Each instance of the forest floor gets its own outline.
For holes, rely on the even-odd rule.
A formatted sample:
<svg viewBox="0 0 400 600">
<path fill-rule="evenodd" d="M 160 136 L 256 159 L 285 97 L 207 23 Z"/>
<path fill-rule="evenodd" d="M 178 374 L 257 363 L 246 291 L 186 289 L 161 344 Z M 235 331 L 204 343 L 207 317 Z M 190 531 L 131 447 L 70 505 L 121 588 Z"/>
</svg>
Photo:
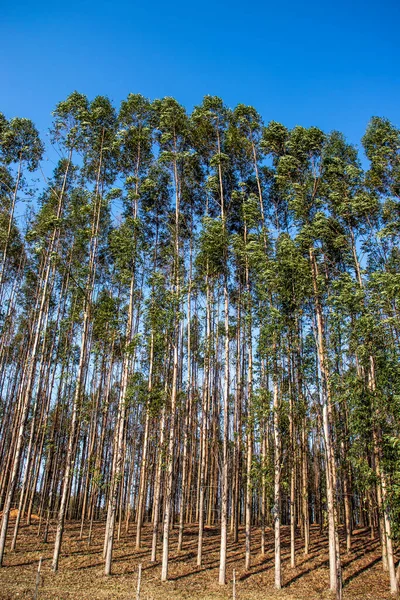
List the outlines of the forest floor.
<svg viewBox="0 0 400 600">
<path fill-rule="evenodd" d="M 51 572 L 51 560 L 55 531 L 53 526 L 47 545 L 37 535 L 38 523 L 34 522 L 30 527 L 25 526 L 21 528 L 16 552 L 7 551 L 0 573 L 0 600 L 33 599 L 39 556 L 44 558 L 37 600 L 135 600 L 136 594 L 138 563 L 142 564 L 141 600 L 227 600 L 232 598 L 232 573 L 235 568 L 237 581 L 236 592 L 237 600 L 314 600 L 332 598 L 327 590 L 329 581 L 327 536 L 312 526 L 310 554 L 304 557 L 301 538 L 297 540 L 297 567 L 290 568 L 290 544 L 288 527 L 282 527 L 283 590 L 274 591 L 273 532 L 268 528 L 266 555 L 260 555 L 259 530 L 252 531 L 253 552 L 251 569 L 247 573 L 244 568 L 244 530 L 240 531 L 239 544 L 229 543 L 227 572 L 229 583 L 224 587 L 218 586 L 219 546 L 219 529 L 206 527 L 204 539 L 204 565 L 200 568 L 196 568 L 197 527 L 186 528 L 183 552 L 177 553 L 177 530 L 172 530 L 170 539 L 169 582 L 160 583 L 161 562 L 150 563 L 151 527 L 144 528 L 142 551 L 135 551 L 135 532 L 132 524 L 128 534 L 123 533 L 119 542 L 115 543 L 113 558 L 113 576 L 104 576 L 102 554 L 104 531 L 104 523 L 95 524 L 91 547 L 85 539 L 79 541 L 80 523 L 73 522 L 66 525 L 58 573 Z M 370 540 L 368 530 L 357 530 L 354 536 L 351 554 L 342 553 L 344 589 L 344 600 L 386 600 L 390 599 L 388 575 L 382 571 L 378 540 Z M 11 538 L 13 519 L 9 529 Z"/>
</svg>

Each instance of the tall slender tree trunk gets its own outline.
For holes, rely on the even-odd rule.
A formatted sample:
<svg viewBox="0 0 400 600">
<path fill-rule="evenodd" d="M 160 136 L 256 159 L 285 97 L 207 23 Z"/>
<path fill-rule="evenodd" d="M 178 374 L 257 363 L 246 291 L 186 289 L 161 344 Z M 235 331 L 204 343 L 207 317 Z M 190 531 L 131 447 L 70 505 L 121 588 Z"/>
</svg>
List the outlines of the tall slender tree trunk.
<svg viewBox="0 0 400 600">
<path fill-rule="evenodd" d="M 151 555 L 151 562 L 155 562 L 157 549 L 158 530 L 160 515 L 161 493 L 162 472 L 162 468 L 164 457 L 164 445 L 165 431 L 166 411 L 165 404 L 162 409 L 159 431 L 158 456 L 156 471 L 154 495 L 153 516 L 152 546 Z"/>
<path fill-rule="evenodd" d="M 3 507 L 3 512 L 1 529 L 0 534 L 0 565 L 2 567 L 11 505 L 17 483 L 23 449 L 24 433 L 29 410 L 36 368 L 37 355 L 45 312 L 45 308 L 48 300 L 48 292 L 50 277 L 52 271 L 51 254 L 58 239 L 59 232 L 58 228 L 55 228 L 52 235 L 46 257 L 43 282 L 40 299 L 37 320 L 34 326 L 34 332 L 32 345 L 27 364 L 26 374 L 22 399 L 20 423 L 18 431 L 10 478 L 5 503 Z M 59 219 L 62 209 L 67 180 L 67 176 L 72 156 L 72 151 L 71 151 L 61 191 L 59 197 L 57 212 L 57 219 Z M 15 196 L 19 187 L 16 186 Z"/>
<path fill-rule="evenodd" d="M 273 392 L 273 413 L 274 435 L 274 509 L 273 507 L 274 523 L 275 555 L 275 588 L 280 590 L 282 586 L 281 565 L 281 448 L 280 425 L 280 406 L 278 376 L 277 351 L 277 345 L 275 340 L 273 349 L 274 357 Z"/>
<path fill-rule="evenodd" d="M 170 522 L 172 510 L 172 502 L 174 459 L 175 433 L 179 366 L 178 362 L 179 358 L 179 340 L 180 326 L 178 317 L 179 313 L 180 297 L 180 267 L 179 244 L 180 189 L 180 185 L 178 177 L 177 163 L 175 157 L 174 164 L 175 202 L 175 221 L 174 244 L 174 273 L 175 311 L 175 327 L 173 343 L 173 365 L 171 398 L 170 413 L 168 453 L 167 458 L 165 494 L 165 502 L 163 532 L 163 543 L 161 577 L 161 581 L 168 581 L 169 538 Z M 174 143 L 176 157 L 176 139 Z"/>
<path fill-rule="evenodd" d="M 65 461 L 65 469 L 58 518 L 54 550 L 52 564 L 52 570 L 57 572 L 62 540 L 64 529 L 64 525 L 72 477 L 73 458 L 78 424 L 78 411 L 84 380 L 87 345 L 89 337 L 89 322 L 91 305 L 96 266 L 99 227 L 101 211 L 100 180 L 104 135 L 104 130 L 103 130 L 99 164 L 97 174 L 97 178 L 95 190 L 95 208 L 93 218 L 91 236 L 91 244 L 89 260 L 88 274 L 84 296 L 83 321 L 79 363 L 72 408 L 71 422 L 66 456 Z"/>
<path fill-rule="evenodd" d="M 182 462 L 182 486 L 181 501 L 179 517 L 178 551 L 182 551 L 185 512 L 185 503 L 188 472 L 188 453 L 189 435 L 191 426 L 192 414 L 192 375 L 191 336 L 191 298 L 192 276 L 192 238 L 190 241 L 190 255 L 189 276 L 187 300 L 187 403 L 184 428 L 183 453 Z"/>
<path fill-rule="evenodd" d="M 317 348 L 321 377 L 323 400 L 323 423 L 326 459 L 326 476 L 329 532 L 329 554 L 330 576 L 330 588 L 336 595 L 337 600 L 342 600 L 342 579 L 337 515 L 336 488 L 337 484 L 335 459 L 333 449 L 333 410 L 331 398 L 329 374 L 325 345 L 324 321 L 318 286 L 318 265 L 315 256 L 314 248 L 310 248 L 309 253 L 311 266 L 317 327 Z"/>
<path fill-rule="evenodd" d="M 221 496 L 221 535 L 220 556 L 219 579 L 219 585 L 226 585 L 227 536 L 228 502 L 228 469 L 229 415 L 229 302 L 227 282 L 227 277 L 225 277 L 224 286 L 224 303 L 225 349 L 224 353 L 225 357 L 224 374 L 223 409 L 223 444 L 222 467 Z"/>
<path fill-rule="evenodd" d="M 252 323 L 252 309 L 250 284 L 249 273 L 248 257 L 246 252 L 245 269 L 245 274 L 247 298 L 247 317 L 248 321 L 247 342 L 247 357 L 248 361 L 247 368 L 247 412 L 246 467 L 246 497 L 245 520 L 245 569 L 249 571 L 251 560 L 251 532 L 252 510 L 252 483 L 251 479 L 253 456 L 253 346 Z M 244 235 L 244 241 L 247 248 L 247 225 L 245 222 Z"/>
</svg>

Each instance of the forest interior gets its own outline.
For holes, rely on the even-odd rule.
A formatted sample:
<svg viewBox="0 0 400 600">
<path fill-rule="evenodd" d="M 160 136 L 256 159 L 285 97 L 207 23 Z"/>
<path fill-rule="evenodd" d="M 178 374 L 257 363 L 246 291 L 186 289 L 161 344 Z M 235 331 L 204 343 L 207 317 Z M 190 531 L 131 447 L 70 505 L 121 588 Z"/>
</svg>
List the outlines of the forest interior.
<svg viewBox="0 0 400 600">
<path fill-rule="evenodd" d="M 255 108 L 242 104 L 230 109 L 219 96 L 206 96 L 190 112 L 171 96 L 151 101 L 140 94 L 129 94 L 117 109 L 107 96 L 88 97 L 75 91 L 55 106 L 51 129 L 46 139 L 29 118 L 0 116 L 0 598 L 83 599 L 308 599 L 381 600 L 399 597 L 400 559 L 400 130 L 386 118 L 373 116 L 366 127 L 361 151 L 338 132 L 264 121 Z M 50 148 L 57 161 L 51 175 L 43 166 L 43 154 Z"/>
</svg>

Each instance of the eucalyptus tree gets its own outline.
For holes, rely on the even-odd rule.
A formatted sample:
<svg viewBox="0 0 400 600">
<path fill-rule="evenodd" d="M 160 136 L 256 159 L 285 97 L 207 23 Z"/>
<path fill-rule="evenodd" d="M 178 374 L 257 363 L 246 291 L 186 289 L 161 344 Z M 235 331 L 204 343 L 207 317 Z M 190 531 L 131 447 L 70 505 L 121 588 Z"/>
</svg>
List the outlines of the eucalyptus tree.
<svg viewBox="0 0 400 600">
<path fill-rule="evenodd" d="M 219 218 L 213 218 L 206 215 L 203 219 L 199 240 L 199 247 L 196 259 L 196 266 L 197 278 L 203 281 L 206 295 L 206 320 L 204 336 L 204 365 L 202 399 L 200 434 L 199 479 L 198 518 L 199 524 L 197 562 L 199 567 L 202 563 L 203 534 L 205 517 L 206 465 L 207 463 L 209 426 L 208 422 L 211 401 L 210 394 L 212 351 L 212 299 L 213 291 L 220 279 L 224 278 L 226 267 L 225 259 L 228 242 L 227 229 Z"/>
<path fill-rule="evenodd" d="M 182 166 L 181 209 L 181 233 L 184 267 L 186 271 L 186 363 L 185 400 L 183 424 L 182 451 L 181 490 L 179 512 L 178 551 L 182 551 L 185 519 L 187 515 L 190 503 L 190 483 L 192 471 L 189 459 L 189 448 L 191 441 L 193 442 L 193 431 L 196 427 L 195 419 L 196 407 L 196 393 L 197 389 L 195 373 L 196 340 L 198 332 L 197 314 L 192 313 L 192 299 L 197 297 L 197 287 L 194 274 L 194 265 L 197 240 L 197 227 L 198 221 L 204 214 L 204 202 L 205 192 L 203 172 L 199 155 L 193 151 L 186 155 L 186 159 Z M 185 335 L 183 334 L 181 353 L 181 361 L 183 362 Z M 182 398 L 183 394 L 184 378 L 182 374 Z"/>
<path fill-rule="evenodd" d="M 43 285 L 42 296 L 44 303 L 36 318 L 39 320 L 33 341 L 33 370 L 32 375 L 28 374 L 28 378 L 25 383 L 31 391 L 33 402 L 31 421 L 31 429 L 28 447 L 25 458 L 25 467 L 19 497 L 19 506 L 11 549 L 15 549 L 19 524 L 22 514 L 22 508 L 26 502 L 25 493 L 29 474 L 35 457 L 34 448 L 32 443 L 35 430 L 36 418 L 40 396 L 46 395 L 41 391 L 45 372 L 44 367 L 46 360 L 46 348 L 50 337 L 53 349 L 56 343 L 56 335 L 51 330 L 51 314 L 55 296 L 58 292 L 57 287 L 57 277 L 63 257 L 61 255 L 60 243 L 65 240 L 65 226 L 66 206 L 69 192 L 73 184 L 74 173 L 68 160 L 61 159 L 54 172 L 53 178 L 39 200 L 40 208 L 26 236 L 27 241 L 32 248 L 31 257 L 31 265 L 37 264 L 38 272 L 42 264 L 44 282 L 39 280 L 39 286 Z M 58 327 L 66 298 L 65 289 L 62 283 L 61 296 L 53 327 Z M 62 281 L 68 280 L 68 274 L 63 274 Z M 36 380 L 31 379 L 35 376 L 36 363 L 38 364 Z M 46 374 L 50 377 L 50 365 Z M 42 346 L 39 350 L 38 339 Z M 38 287 L 37 294 L 41 293 Z"/>
<path fill-rule="evenodd" d="M 174 195 L 174 218 L 172 226 L 172 234 L 173 260 L 171 272 L 171 287 L 174 296 L 175 324 L 175 330 L 172 341 L 172 350 L 173 352 L 170 415 L 165 490 L 165 501 L 163 531 L 163 547 L 161 580 L 166 581 L 168 577 L 169 532 L 172 509 L 175 433 L 179 369 L 179 353 L 181 289 L 180 220 L 182 189 L 182 172 L 183 166 L 190 156 L 189 135 L 189 122 L 185 110 L 174 98 L 166 97 L 153 103 L 155 117 L 156 135 L 160 150 L 159 161 L 169 169 Z"/>
<path fill-rule="evenodd" d="M 331 235 L 335 236 L 335 240 L 331 240 L 330 246 L 340 247 L 340 258 L 336 251 L 336 257 L 331 254 L 331 259 L 330 271 L 336 270 L 339 281 L 351 281 L 351 271 L 353 270 L 356 278 L 355 285 L 362 290 L 364 285 L 358 256 L 357 239 L 366 232 L 365 222 L 373 223 L 376 219 L 378 208 L 377 197 L 366 190 L 364 186 L 364 178 L 356 149 L 346 142 L 343 136 L 337 132 L 333 132 L 327 137 L 324 154 L 324 180 L 322 188 L 322 192 L 331 217 L 331 226 L 334 230 Z M 349 439 L 345 430 L 340 443 L 343 451 L 342 467 L 343 471 L 342 477 L 344 492 L 344 502 L 347 551 L 350 551 L 351 546 L 350 467 L 347 457 L 349 452 Z M 342 399 L 340 407 L 342 413 L 342 421 L 344 429 L 348 428 L 348 409 L 346 401 Z M 360 367 L 360 354 L 358 350 L 355 356 Z M 343 354 L 342 350 L 338 349 L 337 354 Z M 342 377 L 342 373 L 338 371 L 337 376 Z M 354 299 L 361 295 L 356 292 Z"/>
<path fill-rule="evenodd" d="M 270 248 L 266 255 L 265 240 L 265 232 L 262 231 L 253 241 L 250 247 L 249 259 L 252 270 L 258 304 L 258 324 L 260 331 L 258 345 L 258 354 L 264 364 L 268 375 L 272 381 L 272 390 L 266 388 L 266 400 L 271 403 L 273 438 L 273 504 L 272 511 L 274 527 L 274 555 L 275 587 L 279 590 L 282 586 L 281 561 L 281 546 L 282 462 L 282 449 L 283 383 L 282 341 L 286 325 L 284 316 L 281 312 L 282 301 L 280 297 L 280 274 L 278 264 Z M 261 408 L 262 412 L 269 411 L 269 406 Z M 266 469 L 268 465 L 262 464 L 262 470 Z M 269 435 L 264 430 L 263 435 Z"/>
<path fill-rule="evenodd" d="M 331 212 L 342 229 L 342 238 L 347 239 L 350 256 L 346 258 L 355 272 L 356 280 L 353 285 L 342 275 L 341 299 L 347 306 L 348 313 L 356 325 L 353 329 L 352 339 L 358 338 L 356 353 L 357 369 L 359 377 L 364 380 L 366 394 L 371 404 L 372 416 L 370 427 L 370 433 L 372 441 L 372 462 L 377 481 L 376 494 L 380 524 L 380 529 L 384 570 L 389 569 L 392 593 L 397 593 L 391 534 L 391 520 L 386 499 L 386 475 L 382 466 L 384 451 L 382 432 L 382 407 L 378 385 L 378 368 L 385 370 L 384 361 L 377 361 L 377 342 L 380 337 L 379 329 L 382 320 L 376 311 L 377 302 L 369 297 L 365 284 L 358 253 L 356 237 L 361 235 L 364 239 L 376 234 L 379 226 L 380 214 L 378 198 L 380 194 L 396 193 L 396 156 L 399 134 L 386 120 L 372 119 L 364 139 L 367 154 L 371 161 L 371 169 L 367 172 L 364 185 L 364 178 L 355 149 L 348 145 L 340 134 L 334 133 L 329 136 L 326 147 L 326 194 Z M 393 238 L 393 230 L 386 233 L 384 226 L 370 258 L 376 265 L 385 264 Z M 346 471 L 343 476 L 343 483 L 345 490 L 345 505 L 347 536 L 347 545 L 349 549 L 350 507 L 348 501 L 348 477 Z M 363 246 L 367 251 L 370 247 L 370 241 L 364 241 Z"/>
<path fill-rule="evenodd" d="M 157 444 L 154 456 L 155 472 L 152 499 L 152 539 L 151 562 L 156 560 L 163 481 L 163 469 L 165 456 L 166 420 L 168 400 L 168 378 L 170 363 L 171 340 L 175 330 L 175 298 L 170 287 L 171 277 L 171 267 L 170 263 L 171 243 L 169 227 L 170 201 L 172 188 L 170 173 L 166 165 L 158 162 L 154 162 L 149 169 L 147 178 L 142 182 L 141 199 L 143 211 L 142 217 L 145 237 L 152 248 L 147 284 L 149 295 L 145 302 L 146 308 L 144 323 L 145 330 L 151 334 L 144 337 L 147 343 L 149 363 L 149 371 L 148 384 L 152 384 L 147 394 L 147 407 L 150 415 L 158 416 L 159 422 L 155 433 Z"/>
<path fill-rule="evenodd" d="M 124 199 L 126 215 L 124 223 L 113 232 L 111 242 L 117 264 L 117 269 L 122 285 L 129 283 L 128 311 L 125 334 L 125 346 L 122 370 L 119 404 L 115 435 L 112 481 L 109 499 L 105 545 L 106 552 L 105 575 L 111 574 L 111 566 L 115 519 L 123 458 L 123 445 L 126 414 L 126 395 L 132 358 L 132 339 L 134 331 L 134 310 L 135 288 L 138 275 L 139 247 L 143 240 L 139 215 L 139 204 L 142 181 L 146 175 L 152 156 L 151 104 L 143 96 L 130 94 L 127 99 L 122 103 L 118 117 L 118 138 L 120 139 L 119 168 L 125 179 L 126 198 Z M 143 482 L 140 493 L 138 516 L 138 540 L 140 546 L 140 531 L 143 507 Z M 146 464 L 148 428 L 150 418 L 146 417 L 146 432 L 142 463 Z"/>
<path fill-rule="evenodd" d="M 246 538 L 245 549 L 245 568 L 249 571 L 251 558 L 251 536 L 253 493 L 253 483 L 252 479 L 253 461 L 254 431 L 255 425 L 254 416 L 254 379 L 253 356 L 253 303 L 253 280 L 251 270 L 251 254 L 257 246 L 258 239 L 257 230 L 260 223 L 260 203 L 256 196 L 250 194 L 247 198 L 243 189 L 242 191 L 233 195 L 241 202 L 239 232 L 232 235 L 237 261 L 237 277 L 242 288 L 241 299 L 243 304 L 244 320 L 243 327 L 246 347 L 247 369 L 247 378 L 246 385 L 247 405 L 243 412 L 246 416 L 246 483 L 245 506 L 245 534 Z M 240 352 L 238 351 L 237 361 L 240 359 Z M 262 233 L 263 239 L 266 234 L 264 229 Z"/>
<path fill-rule="evenodd" d="M 222 226 L 222 239 L 227 239 L 227 213 L 228 209 L 231 172 L 229 155 L 225 151 L 229 115 L 229 111 L 220 98 L 211 96 L 205 96 L 202 105 L 195 107 L 191 116 L 194 130 L 193 142 L 196 149 L 204 160 L 208 177 L 207 184 L 217 208 Z M 226 581 L 227 532 L 228 510 L 228 453 L 229 431 L 229 391 L 230 387 L 229 364 L 230 359 L 229 344 L 229 327 L 228 258 L 228 244 L 226 244 L 224 252 L 223 288 L 224 306 L 224 373 L 223 396 L 223 443 L 221 489 L 221 535 L 219 581 L 220 585 L 224 585 Z"/>
<path fill-rule="evenodd" d="M 301 252 L 301 246 L 286 233 L 281 233 L 276 241 L 275 258 L 275 308 L 279 310 L 280 318 L 281 335 L 287 342 L 287 384 L 289 400 L 288 412 L 289 426 L 289 440 L 287 445 L 290 473 L 289 481 L 290 493 L 290 515 L 291 567 L 295 567 L 296 559 L 295 555 L 296 515 L 296 472 L 298 466 L 297 440 L 300 436 L 297 428 L 301 428 L 302 462 L 303 481 L 301 495 L 303 496 L 301 505 L 304 535 L 305 554 L 308 554 L 309 538 L 309 519 L 308 502 L 307 453 L 308 442 L 307 433 L 307 407 L 305 401 L 303 388 L 301 347 L 302 343 L 301 334 L 301 327 L 302 315 L 307 301 L 311 295 L 311 279 L 307 261 Z"/>
<path fill-rule="evenodd" d="M 399 147 L 400 131 L 386 119 L 373 117 L 362 140 L 365 152 L 370 162 L 370 167 L 366 174 L 366 185 L 373 195 L 379 195 L 383 202 L 382 209 L 383 225 L 376 239 L 376 248 L 378 252 L 378 261 L 374 261 L 382 273 L 380 280 L 381 288 L 386 287 L 392 299 L 388 317 L 398 321 L 396 298 L 392 286 L 382 286 L 384 282 L 396 276 L 398 259 L 398 232 L 397 221 L 400 193 Z M 388 475 L 386 471 L 383 432 L 387 421 L 383 418 L 383 411 L 387 411 L 380 400 L 381 394 L 378 385 L 380 379 L 379 368 L 385 369 L 384 362 L 375 360 L 371 343 L 368 369 L 368 384 L 374 415 L 372 430 L 374 466 L 378 481 L 377 494 L 381 519 L 381 535 L 384 560 L 386 551 L 387 567 L 389 571 L 391 592 L 396 595 L 400 586 L 396 577 L 393 553 L 391 516 L 388 504 Z M 378 272 L 371 277 L 372 281 L 379 279 Z M 376 329 L 369 337 L 378 338 Z M 388 348 L 394 345 L 389 342 Z M 376 304 L 377 297 L 372 305 Z M 382 321 L 378 316 L 378 322 Z"/>
<path fill-rule="evenodd" d="M 108 99 L 98 95 L 79 116 L 79 124 L 82 130 L 82 151 L 83 155 L 82 174 L 87 183 L 87 194 L 90 199 L 88 206 L 91 217 L 91 227 L 88 242 L 88 261 L 86 269 L 87 273 L 82 305 L 83 319 L 81 333 L 80 353 L 78 370 L 72 407 L 71 423 L 66 458 L 66 466 L 63 481 L 52 567 L 55 572 L 58 568 L 58 564 L 63 532 L 66 509 L 72 474 L 72 463 L 78 424 L 78 411 L 82 393 L 86 364 L 87 345 L 89 337 L 90 313 L 96 274 L 101 217 L 105 207 L 104 193 L 106 187 L 112 183 L 115 175 L 115 164 L 116 150 L 115 141 L 116 119 L 115 111 Z"/>
<path fill-rule="evenodd" d="M 259 237 L 250 232 L 251 227 L 256 230 L 261 229 L 260 233 L 262 237 L 264 258 L 258 268 L 264 271 L 268 262 L 269 242 L 265 205 L 266 192 L 265 185 L 262 175 L 262 163 L 264 156 L 261 144 L 262 140 L 263 122 L 260 115 L 253 107 L 240 104 L 233 110 L 230 119 L 230 125 L 228 133 L 228 146 L 233 154 L 240 181 L 241 193 L 246 199 L 242 207 L 243 214 L 239 220 L 243 222 L 243 232 L 245 251 L 245 262 L 244 266 L 245 278 L 246 320 L 248 324 L 247 332 L 248 344 L 247 384 L 248 388 L 248 397 L 249 430 L 247 434 L 246 501 L 246 569 L 250 568 L 250 533 L 252 516 L 251 511 L 252 501 L 251 497 L 252 441 L 254 428 L 252 402 L 253 387 L 252 362 L 252 319 L 251 284 L 249 274 L 249 261 L 251 253 L 259 253 L 258 243 Z"/>
<path fill-rule="evenodd" d="M 270 234 L 268 230 L 268 208 L 265 201 L 268 196 L 265 173 L 269 170 L 263 164 L 264 154 L 262 137 L 263 123 L 261 117 L 253 107 L 240 104 L 234 109 L 230 120 L 229 139 L 229 145 L 235 157 L 236 167 L 239 172 L 242 192 L 248 197 L 243 208 L 247 213 L 253 228 L 260 229 L 256 235 L 251 233 L 248 241 L 246 217 L 244 221 L 244 243 L 248 247 L 246 259 L 246 297 L 251 300 L 249 278 L 249 260 L 251 268 L 255 268 L 255 272 L 251 274 L 251 279 L 257 281 L 260 273 L 264 273 L 268 270 L 270 250 Z M 251 486 L 250 478 L 251 468 L 251 439 L 248 435 L 247 451 L 246 516 L 246 569 L 250 564 L 250 538 L 251 504 L 250 492 Z M 265 288 L 260 296 L 266 301 L 267 313 L 271 307 L 268 298 L 269 291 Z M 252 389 L 251 379 L 251 359 L 248 368 L 248 387 Z M 265 529 L 263 524 L 261 546 L 265 548 Z M 248 353 L 250 360 L 252 341 L 248 348 Z M 268 285 L 268 277 L 263 280 L 263 286 Z M 247 319 L 251 321 L 251 305 Z M 265 502 L 265 490 L 263 485 L 262 494 Z M 247 410 L 252 413 L 251 404 Z M 262 238 L 262 248 L 258 246 Z"/>
<path fill-rule="evenodd" d="M 329 533 L 330 589 L 336 593 L 337 599 L 342 597 L 342 582 L 338 526 L 338 513 L 336 493 L 337 487 L 337 473 L 334 449 L 334 411 L 328 355 L 323 301 L 324 297 L 321 287 L 320 266 L 318 259 L 323 241 L 320 231 L 330 224 L 323 212 L 323 200 L 321 196 L 321 186 L 324 175 L 324 151 L 326 138 L 322 131 L 314 127 L 307 129 L 298 126 L 289 133 L 272 122 L 264 132 L 264 146 L 273 157 L 276 168 L 276 180 L 295 223 L 301 230 L 305 251 L 308 255 L 313 288 L 313 297 L 317 331 L 316 342 L 319 361 L 323 407 L 324 436 L 326 457 L 326 473 Z"/>
<path fill-rule="evenodd" d="M 51 219 L 50 233 L 48 237 L 48 244 L 44 251 L 44 256 L 42 260 L 42 277 L 40 281 L 40 292 L 36 317 L 29 353 L 26 360 L 24 376 L 24 387 L 22 391 L 21 402 L 22 408 L 16 446 L 6 501 L 3 512 L 2 529 L 0 537 L 0 565 L 2 561 L 10 507 L 17 482 L 23 445 L 24 432 L 30 404 L 35 375 L 37 356 L 43 324 L 47 314 L 46 309 L 49 287 L 55 267 L 54 266 L 53 253 L 57 250 L 60 232 L 60 219 L 64 205 L 64 197 L 68 178 L 69 160 L 66 166 L 62 165 L 61 170 L 63 174 L 60 179 L 60 187 L 53 192 L 55 199 L 55 206 L 54 213 Z M 7 153 L 16 152 L 18 159 L 18 170 L 12 203 L 10 218 L 11 223 L 21 177 L 22 164 L 27 161 L 28 169 L 32 170 L 36 167 L 42 151 L 42 146 L 36 130 L 30 121 L 14 119 L 4 142 L 4 148 Z M 61 126 L 61 121 L 65 115 L 64 111 L 74 112 L 76 107 L 74 99 L 68 109 L 63 105 L 59 106 L 60 112 L 56 114 L 56 121 L 59 125 L 59 130 L 70 131 L 71 124 Z M 4 250 L 3 273 L 5 262 L 8 237 Z M 7 159 L 11 162 L 11 158 Z"/>
<path fill-rule="evenodd" d="M 110 575 L 116 539 L 135 521 L 137 549 L 142 545 L 144 522 L 151 522 L 151 562 L 156 561 L 160 525 L 163 521 L 161 579 L 167 580 L 171 528 L 178 524 L 178 553 L 184 547 L 186 523 L 198 522 L 197 565 L 204 563 L 204 524 L 221 526 L 219 583 L 227 582 L 227 518 L 235 544 L 243 523 L 245 568 L 251 568 L 254 526 L 261 524 L 261 553 L 266 553 L 266 524 L 273 525 L 275 587 L 281 588 L 286 566 L 282 546 L 282 525 L 290 525 L 290 568 L 295 566 L 299 536 L 306 556 L 310 549 L 310 522 L 317 523 L 323 533 L 327 518 L 331 589 L 341 598 L 341 562 L 338 532 L 343 517 L 347 550 L 351 551 L 353 527 L 366 526 L 380 533 L 384 569 L 388 569 L 393 593 L 397 591 L 394 564 L 400 508 L 398 489 L 399 442 L 399 233 L 400 132 L 389 120 L 373 117 L 362 140 L 370 167 L 364 173 L 356 149 L 338 132 L 326 134 L 314 127 L 289 129 L 273 121 L 266 128 L 254 107 L 239 104 L 231 112 L 219 97 L 207 96 L 191 115 L 172 97 L 151 102 L 139 94 L 129 94 L 117 114 L 108 98 L 98 97 L 91 102 L 76 91 L 56 107 L 50 139 L 61 156 L 53 175 L 38 192 L 28 185 L 44 150 L 32 122 L 0 116 L 0 240 L 1 264 L 0 399 L 0 506 L 3 510 L 1 549 L 3 555 L 11 505 L 18 505 L 12 548 L 16 546 L 21 519 L 37 510 L 41 519 L 38 533 L 48 539 L 53 514 L 58 515 L 53 567 L 57 570 L 65 520 L 80 520 L 80 538 L 91 544 L 96 533 L 94 522 L 107 513 L 104 541 L 105 573 Z M 19 220 L 23 190 L 34 200 L 22 226 Z"/>
<path fill-rule="evenodd" d="M 257 111 L 251 106 L 240 104 L 235 107 L 232 113 L 230 120 L 230 126 L 228 134 L 228 145 L 235 157 L 242 181 L 246 182 L 247 191 L 258 197 L 259 209 L 259 221 L 263 230 L 263 235 L 265 250 L 267 250 L 268 242 L 267 221 L 265 207 L 266 192 L 265 183 L 262 176 L 264 153 L 262 145 L 263 120 Z"/>
<path fill-rule="evenodd" d="M 1 119 L 0 130 L 0 142 L 2 162 L 4 163 L 3 169 L 16 164 L 16 172 L 14 178 L 13 186 L 5 170 L 6 177 L 2 179 L 2 187 L 7 186 L 9 200 L 8 215 L 8 223 L 5 234 L 2 251 L 2 259 L 0 275 L 0 290 L 4 282 L 7 256 L 12 232 L 14 224 L 14 214 L 19 191 L 24 181 L 24 169 L 30 172 L 34 172 L 38 167 L 39 162 L 43 155 L 44 147 L 37 130 L 30 119 L 16 117 L 7 123 L 4 118 Z"/>
</svg>

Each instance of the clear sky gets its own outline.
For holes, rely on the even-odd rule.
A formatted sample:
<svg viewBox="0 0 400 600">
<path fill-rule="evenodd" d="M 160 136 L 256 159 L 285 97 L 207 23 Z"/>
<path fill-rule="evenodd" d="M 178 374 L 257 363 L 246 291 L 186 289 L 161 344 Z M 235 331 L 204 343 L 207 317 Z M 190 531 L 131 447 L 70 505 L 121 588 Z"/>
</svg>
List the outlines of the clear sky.
<svg viewBox="0 0 400 600">
<path fill-rule="evenodd" d="M 173 95 L 190 110 L 205 94 L 220 95 L 231 108 L 240 102 L 254 105 L 266 121 L 277 120 L 292 128 L 295 124 L 319 126 L 325 130 L 341 129 L 351 142 L 359 142 L 371 115 L 385 116 L 400 126 L 400 0 L 272 1 L 205 0 L 196 3 L 180 0 L 133 0 L 95 1 L 3 0 L 0 21 L 1 110 L 7 117 L 22 116 L 32 118 L 41 132 L 49 126 L 54 105 L 76 89 L 92 98 L 98 94 L 108 95 L 116 105 L 130 92 L 139 92 L 151 98 Z"/>
</svg>

